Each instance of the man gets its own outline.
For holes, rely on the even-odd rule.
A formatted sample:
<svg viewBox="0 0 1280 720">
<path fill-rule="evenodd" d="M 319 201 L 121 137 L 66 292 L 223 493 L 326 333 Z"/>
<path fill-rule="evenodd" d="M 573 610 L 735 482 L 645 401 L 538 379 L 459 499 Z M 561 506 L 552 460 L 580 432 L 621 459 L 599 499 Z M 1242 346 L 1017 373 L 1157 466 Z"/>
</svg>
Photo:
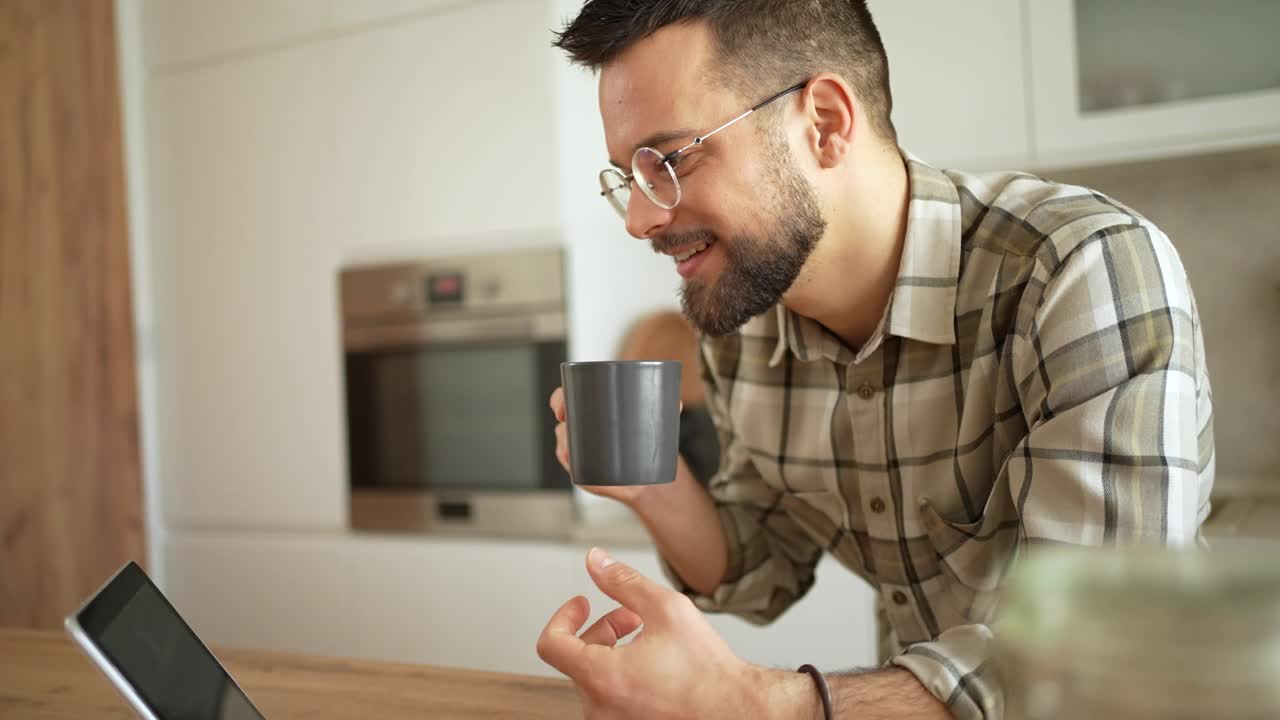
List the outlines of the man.
<svg viewBox="0 0 1280 720">
<path fill-rule="evenodd" d="M 573 60 L 599 71 L 599 101 L 611 164 L 601 184 L 631 234 L 676 259 L 685 314 L 702 331 L 703 374 L 723 449 L 721 468 L 704 491 L 683 467 L 673 485 L 597 490 L 632 507 L 651 533 L 678 594 L 593 551 L 587 565 L 594 580 L 623 606 L 578 636 L 590 610 L 578 597 L 554 614 L 538 643 L 540 655 L 575 681 L 590 717 L 822 717 L 816 677 L 752 666 L 733 656 L 696 610 L 732 612 L 760 624 L 775 618 L 809 589 L 817 561 L 828 552 L 878 590 L 885 664 L 881 670 L 826 676 L 836 717 L 1001 717 L 1004 693 L 991 661 L 996 591 L 1016 555 L 1046 544 L 1190 543 L 1207 513 L 1214 468 L 1210 393 L 1196 311 L 1183 268 L 1167 238 L 1145 218 L 1108 197 L 1019 173 L 970 174 L 934 169 L 899 150 L 891 120 L 887 60 L 863 0 L 589 0 L 556 42 Z M 617 640 L 644 624 L 640 639 L 620 647 Z M 563 422 L 563 398 L 557 391 L 551 406 Z M 559 452 L 567 466 L 567 438 L 561 424 Z"/>
</svg>

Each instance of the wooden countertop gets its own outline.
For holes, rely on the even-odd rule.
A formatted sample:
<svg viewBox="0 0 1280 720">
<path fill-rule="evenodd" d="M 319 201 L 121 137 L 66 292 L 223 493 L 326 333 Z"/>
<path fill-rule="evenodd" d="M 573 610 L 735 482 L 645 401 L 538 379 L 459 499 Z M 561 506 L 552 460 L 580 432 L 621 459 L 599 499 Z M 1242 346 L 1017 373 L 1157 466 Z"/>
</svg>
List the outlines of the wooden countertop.
<svg viewBox="0 0 1280 720">
<path fill-rule="evenodd" d="M 381 720 L 444 718 L 581 718 L 577 695 L 567 680 L 563 680 L 371 661 L 337 659 L 258 651 L 214 651 L 268 720 L 300 718 L 377 718 Z M 108 681 L 62 631 L 0 629 L 0 719 L 79 720 L 86 718 L 134 718 L 133 712 Z"/>
</svg>

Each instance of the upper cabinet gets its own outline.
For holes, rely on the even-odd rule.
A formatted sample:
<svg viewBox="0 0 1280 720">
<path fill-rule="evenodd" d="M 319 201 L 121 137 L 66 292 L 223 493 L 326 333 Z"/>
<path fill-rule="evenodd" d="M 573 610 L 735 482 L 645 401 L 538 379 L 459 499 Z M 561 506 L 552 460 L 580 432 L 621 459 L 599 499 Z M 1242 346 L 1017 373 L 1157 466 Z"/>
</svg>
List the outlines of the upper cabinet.
<svg viewBox="0 0 1280 720">
<path fill-rule="evenodd" d="M 479 250 L 477 235 L 490 235 L 505 248 L 519 236 L 535 237 L 515 230 L 554 227 L 559 212 L 557 126 L 554 72 L 560 59 L 552 53 L 544 6 L 527 0 L 494 0 L 486 3 L 462 2 L 430 15 L 415 15 L 334 38 L 335 60 L 332 78 L 336 102 L 329 111 L 335 136 L 331 151 L 336 168 L 332 179 L 339 202 L 335 210 L 344 255 L 363 260 L 388 248 L 397 253 L 412 247 L 454 253 L 463 249 L 447 245 L 458 237 L 469 237 L 467 250 Z"/>
<path fill-rule="evenodd" d="M 139 0 L 142 4 L 147 44 L 146 57 L 150 65 L 160 67 L 181 66 L 196 62 L 223 59 L 250 50 L 280 47 L 329 30 L 331 13 L 328 6 L 314 0 L 219 0 L 213 3 L 202 0 Z"/>
<path fill-rule="evenodd" d="M 889 56 L 895 122 L 902 145 L 933 165 L 966 169 L 1041 168 L 1101 164 L 1280 142 L 1280 0 L 973 0 L 963 3 L 928 0 L 871 0 L 870 4 Z"/>
<path fill-rule="evenodd" d="M 461 6 L 472 4 L 472 0 L 121 0 L 140 3 L 148 40 L 147 57 L 150 65 L 162 67 L 181 67 L 196 63 L 221 61 L 247 53 L 259 53 L 343 33 L 452 11 Z"/>
<path fill-rule="evenodd" d="M 1280 1 L 1265 0 L 1025 0 L 1036 152 L 1038 166 L 1082 165 L 1253 145 L 1280 141 Z"/>
<path fill-rule="evenodd" d="M 1021 0 L 971 0 L 962 3 L 927 0 L 872 0 L 870 7 L 888 54 L 894 106 L 893 117 L 901 145 L 922 159 L 937 166 L 970 170 L 1023 168 L 1031 163 Z"/>
</svg>

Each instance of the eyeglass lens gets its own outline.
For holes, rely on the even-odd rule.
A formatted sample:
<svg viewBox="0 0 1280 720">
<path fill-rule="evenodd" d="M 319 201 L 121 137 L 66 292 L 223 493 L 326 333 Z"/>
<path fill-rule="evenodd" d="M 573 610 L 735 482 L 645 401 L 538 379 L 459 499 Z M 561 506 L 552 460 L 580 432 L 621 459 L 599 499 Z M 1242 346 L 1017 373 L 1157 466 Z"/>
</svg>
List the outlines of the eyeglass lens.
<svg viewBox="0 0 1280 720">
<path fill-rule="evenodd" d="M 642 147 L 635 152 L 632 161 L 634 180 L 646 196 L 662 209 L 672 209 L 678 204 L 680 197 L 680 189 L 673 168 L 664 160 L 664 156 L 654 148 Z"/>
</svg>

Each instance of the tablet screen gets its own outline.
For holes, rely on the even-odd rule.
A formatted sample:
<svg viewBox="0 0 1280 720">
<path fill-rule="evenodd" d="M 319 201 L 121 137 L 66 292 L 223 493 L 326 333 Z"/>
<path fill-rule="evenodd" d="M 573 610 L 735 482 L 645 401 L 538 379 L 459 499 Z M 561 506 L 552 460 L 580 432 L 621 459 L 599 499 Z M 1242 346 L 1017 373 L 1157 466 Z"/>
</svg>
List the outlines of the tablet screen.
<svg viewBox="0 0 1280 720">
<path fill-rule="evenodd" d="M 160 720 L 263 720 L 261 716 L 206 647 L 135 562 L 129 564 L 76 616 L 84 633 L 129 683 Z"/>
</svg>

